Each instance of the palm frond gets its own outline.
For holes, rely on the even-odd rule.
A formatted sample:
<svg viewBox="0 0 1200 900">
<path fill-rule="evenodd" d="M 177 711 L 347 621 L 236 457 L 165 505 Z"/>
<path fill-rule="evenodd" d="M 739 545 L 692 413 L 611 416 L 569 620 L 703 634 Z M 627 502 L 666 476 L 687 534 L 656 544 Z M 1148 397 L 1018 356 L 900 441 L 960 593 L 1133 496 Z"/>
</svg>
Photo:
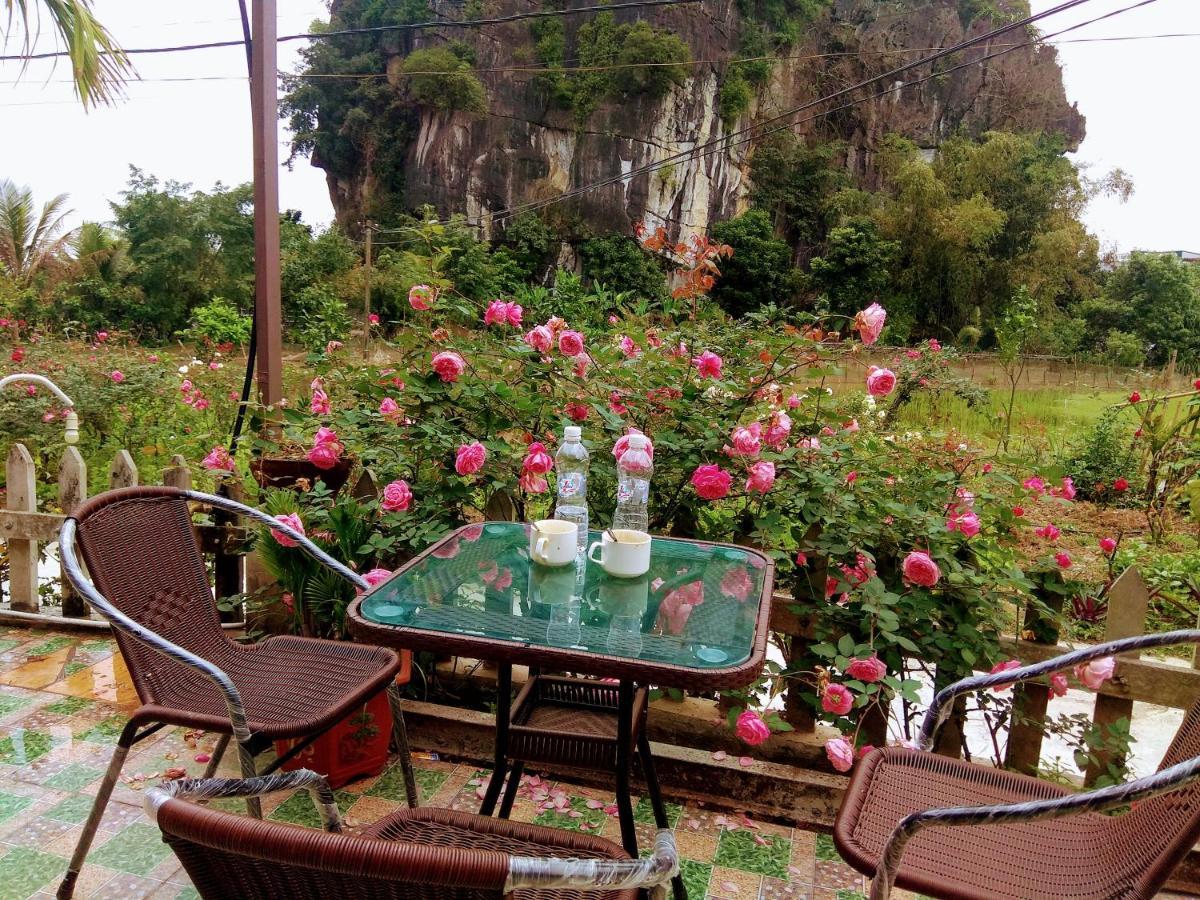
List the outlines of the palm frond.
<svg viewBox="0 0 1200 900">
<path fill-rule="evenodd" d="M 121 87 L 135 72 L 129 59 L 113 36 L 95 17 L 90 0 L 42 0 L 35 4 L 34 0 L 4 0 L 7 16 L 5 39 L 12 33 L 14 22 L 19 18 L 23 31 L 22 53 L 29 55 L 41 31 L 43 8 L 64 46 L 71 64 L 76 93 L 86 109 L 101 104 L 112 104 L 121 94 Z"/>
</svg>

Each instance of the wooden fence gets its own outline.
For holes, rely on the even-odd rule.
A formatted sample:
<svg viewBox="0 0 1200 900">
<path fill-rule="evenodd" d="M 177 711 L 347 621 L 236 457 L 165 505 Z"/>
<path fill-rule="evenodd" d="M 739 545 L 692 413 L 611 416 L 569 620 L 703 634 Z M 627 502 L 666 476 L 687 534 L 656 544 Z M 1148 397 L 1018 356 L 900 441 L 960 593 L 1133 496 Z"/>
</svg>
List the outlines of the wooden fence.
<svg viewBox="0 0 1200 900">
<path fill-rule="evenodd" d="M 9 609 L 19 615 L 43 612 L 39 589 L 38 567 L 41 544 L 56 542 L 62 521 L 87 498 L 88 475 L 86 463 L 76 447 L 67 447 L 59 463 L 57 477 L 57 513 L 39 511 L 36 491 L 37 473 L 34 460 L 24 444 L 11 445 L 6 462 L 7 501 L 0 513 L 0 538 L 6 542 L 9 570 Z M 214 515 L 214 523 L 196 526 L 202 550 L 212 561 L 218 598 L 242 593 L 244 580 L 244 559 L 239 549 L 245 542 L 245 531 L 225 517 Z M 135 486 L 140 483 L 138 469 L 129 453 L 123 449 L 115 455 L 109 468 L 108 485 L 112 488 Z M 184 458 L 176 454 L 162 473 L 162 484 L 187 489 L 191 487 L 191 473 Z M 88 608 L 63 579 L 61 615 L 65 619 L 89 619 Z"/>
</svg>

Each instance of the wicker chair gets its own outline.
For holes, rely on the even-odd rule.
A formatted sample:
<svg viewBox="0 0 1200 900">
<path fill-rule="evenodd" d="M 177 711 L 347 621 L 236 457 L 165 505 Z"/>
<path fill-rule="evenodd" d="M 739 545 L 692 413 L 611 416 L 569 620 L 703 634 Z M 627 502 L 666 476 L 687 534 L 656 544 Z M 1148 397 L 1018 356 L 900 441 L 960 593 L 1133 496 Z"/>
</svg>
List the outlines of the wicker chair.
<svg viewBox="0 0 1200 900">
<path fill-rule="evenodd" d="M 872 877 L 871 900 L 886 900 L 893 885 L 939 898 L 1007 897 L 1146 898 L 1153 896 L 1200 837 L 1200 704 L 1191 707 L 1156 773 L 1123 785 L 1076 793 L 1027 776 L 939 756 L 928 751 L 939 728 L 960 694 L 1019 682 L 1113 654 L 1181 643 L 1200 643 L 1200 630 L 1186 630 L 1110 642 L 1069 653 L 1044 662 L 991 675 L 967 678 L 938 692 L 924 720 L 920 736 L 921 750 L 896 747 L 873 751 L 858 763 L 835 824 L 834 841 L 842 856 L 856 869 Z M 1133 804 L 1123 815 L 1107 816 L 1099 813 Z"/>
<path fill-rule="evenodd" d="M 202 897 L 213 900 L 253 897 L 310 898 L 314 900 L 357 898 L 420 900 L 487 900 L 508 897 L 525 900 L 634 900 L 642 888 L 659 895 L 679 866 L 671 831 L 659 831 L 653 856 L 631 860 L 619 846 L 597 837 L 440 809 L 407 810 L 391 814 L 355 837 L 219 812 L 179 799 L 254 796 L 302 787 L 312 791 L 326 829 L 341 832 L 339 813 L 326 780 L 310 771 L 302 770 L 249 779 L 212 779 L 167 782 L 146 792 L 146 813 L 155 820 Z"/>
<path fill-rule="evenodd" d="M 232 736 L 236 739 L 243 776 L 257 775 L 254 757 L 278 739 L 299 739 L 265 771 L 273 771 L 381 691 L 387 690 L 410 807 L 418 803 L 395 676 L 402 664 L 393 650 L 342 642 L 287 636 L 274 636 L 252 646 L 232 642 L 222 630 L 192 524 L 189 500 L 261 520 L 291 537 L 309 554 L 363 590 L 366 582 L 294 531 L 261 512 L 221 497 L 166 487 L 137 487 L 106 492 L 82 504 L 60 529 L 59 546 L 64 573 L 95 611 L 109 621 L 141 703 L 123 730 L 59 891 L 59 898 L 69 898 L 130 747 L 168 724 L 201 729 L 222 734 L 205 773 L 212 776 Z M 83 574 L 75 550 L 76 536 L 93 583 Z M 252 814 L 261 815 L 257 798 L 246 801 Z"/>
</svg>

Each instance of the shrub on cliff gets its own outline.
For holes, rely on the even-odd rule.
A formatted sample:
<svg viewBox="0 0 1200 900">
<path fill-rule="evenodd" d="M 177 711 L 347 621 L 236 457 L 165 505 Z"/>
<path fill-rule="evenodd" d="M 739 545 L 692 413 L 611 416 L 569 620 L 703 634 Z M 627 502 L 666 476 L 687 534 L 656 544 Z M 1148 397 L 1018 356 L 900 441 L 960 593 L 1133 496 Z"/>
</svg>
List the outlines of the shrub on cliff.
<svg viewBox="0 0 1200 900">
<path fill-rule="evenodd" d="M 487 97 L 483 85 L 471 71 L 471 65 L 450 50 L 442 48 L 428 48 L 414 51 L 405 59 L 402 70 L 409 79 L 408 91 L 411 98 L 418 104 L 424 107 L 450 111 L 461 111 L 479 114 L 487 111 Z"/>
</svg>

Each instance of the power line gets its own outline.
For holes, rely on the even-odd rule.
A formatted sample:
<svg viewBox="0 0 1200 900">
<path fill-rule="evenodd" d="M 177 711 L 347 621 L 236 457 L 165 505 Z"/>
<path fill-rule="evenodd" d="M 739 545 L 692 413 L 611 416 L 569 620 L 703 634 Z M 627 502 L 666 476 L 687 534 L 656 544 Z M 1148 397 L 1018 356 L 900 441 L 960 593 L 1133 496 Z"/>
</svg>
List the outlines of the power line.
<svg viewBox="0 0 1200 900">
<path fill-rule="evenodd" d="M 625 173 L 588 184 L 545 200 L 533 201 L 502 210 L 491 216 L 491 223 L 501 222 L 520 214 L 558 203 L 601 188 L 628 181 L 634 177 L 692 158 L 698 158 L 738 144 L 731 143 L 731 139 L 753 134 L 743 142 L 800 124 L 789 121 L 772 131 L 754 134 L 765 126 L 784 120 L 821 104 L 844 97 L 864 87 L 902 75 L 918 67 L 991 40 L 998 36 L 1084 4 L 1090 0 L 1068 0 L 1040 13 L 1034 14 L 976 37 L 968 39 L 930 56 L 917 60 L 812 101 L 805 103 L 740 130 L 698 145 L 690 150 L 680 152 Z M 1087 21 L 1055 33 L 1051 37 L 1103 20 L 1138 7 L 1147 5 L 1157 0 L 1143 0 L 1130 6 Z M 997 52 L 993 57 L 1011 52 L 1022 46 L 1018 44 Z M 875 98 L 867 96 L 845 106 L 851 106 Z M 904 88 L 902 84 L 880 93 L 885 94 Z M 934 73 L 911 84 L 925 81 L 942 73 Z M 828 115 L 838 110 L 832 109 L 813 117 Z M 962 64 L 975 65 L 989 57 Z M 1033 39 L 1024 46 L 1034 46 L 1039 42 Z"/>
<path fill-rule="evenodd" d="M 487 26 L 531 19 L 558 17 L 595 12 L 608 12 L 626 9 L 660 7 L 699 3 L 703 0 L 630 0 L 630 2 L 596 5 L 558 10 L 535 10 L 494 17 L 468 20 L 443 20 L 316 32 L 308 32 L 279 36 L 276 42 L 281 43 L 302 40 L 323 40 L 338 37 L 435 28 L 459 27 L 463 28 Z M 120 52 L 127 56 L 181 52 L 243 46 L 243 41 L 238 39 L 162 47 L 124 49 Z M 0 56 L 0 61 L 22 61 L 68 57 L 67 50 L 41 53 Z"/>
</svg>

